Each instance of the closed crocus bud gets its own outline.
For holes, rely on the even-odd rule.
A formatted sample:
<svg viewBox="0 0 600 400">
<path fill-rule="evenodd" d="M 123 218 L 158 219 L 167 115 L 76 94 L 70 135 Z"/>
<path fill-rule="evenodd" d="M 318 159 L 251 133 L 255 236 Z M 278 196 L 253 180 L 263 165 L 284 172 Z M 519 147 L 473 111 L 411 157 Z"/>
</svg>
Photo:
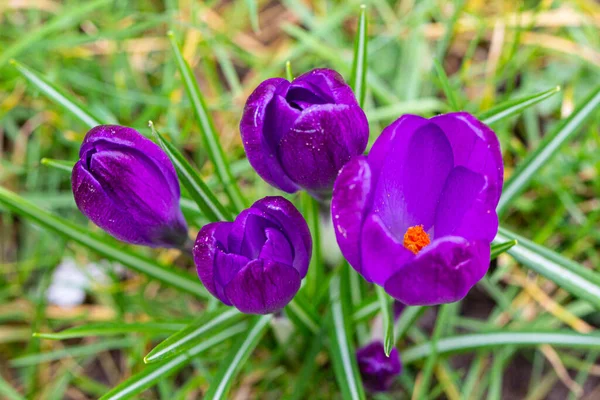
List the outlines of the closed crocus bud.
<svg viewBox="0 0 600 400">
<path fill-rule="evenodd" d="M 291 82 L 281 78 L 272 78 L 261 83 L 247 100 L 240 126 L 243 143 L 249 162 L 263 179 L 273 186 L 289 193 L 304 189 L 318 196 L 330 192 L 338 172 L 352 157 L 363 153 L 367 145 L 369 133 L 367 120 L 351 89 L 337 72 L 327 69 L 316 69 L 298 77 Z"/>
<path fill-rule="evenodd" d="M 198 234 L 193 251 L 199 277 L 209 292 L 227 305 L 236 307 L 242 312 L 252 314 L 267 314 L 281 310 L 292 299 L 299 289 L 301 281 L 306 275 L 312 251 L 312 242 L 307 223 L 297 209 L 287 200 L 281 197 L 266 197 L 256 202 L 249 208 L 241 212 L 234 222 L 215 222 L 204 226 Z"/>
<path fill-rule="evenodd" d="M 349 263 L 367 280 L 383 287 L 388 294 L 407 305 L 433 305 L 458 301 L 485 275 L 489 266 L 491 243 L 498 231 L 498 219 L 495 209 L 501 194 L 503 179 L 503 165 L 499 143 L 495 133 L 469 113 L 460 112 L 437 116 L 430 119 L 409 115 L 405 115 L 387 127 L 376 141 L 368 156 L 356 157 L 343 168 L 335 184 L 332 200 L 332 216 L 339 246 Z"/>
<path fill-rule="evenodd" d="M 399 354 L 396 348 L 393 348 L 389 356 L 386 356 L 383 343 L 380 341 L 374 341 L 369 344 L 357 350 L 356 355 L 359 369 L 364 387 L 371 392 L 384 392 L 389 390 L 393 384 L 395 378 L 401 373 L 402 367 Z"/>
<path fill-rule="evenodd" d="M 175 170 L 167 155 L 155 144 L 130 127 L 103 125 L 91 129 L 85 137 L 80 149 L 79 160 L 74 166 L 72 174 L 72 188 L 76 204 L 83 214 L 100 227 L 118 239 L 125 242 L 153 247 L 180 247 L 187 239 L 187 226 L 179 207 L 180 191 Z"/>
</svg>

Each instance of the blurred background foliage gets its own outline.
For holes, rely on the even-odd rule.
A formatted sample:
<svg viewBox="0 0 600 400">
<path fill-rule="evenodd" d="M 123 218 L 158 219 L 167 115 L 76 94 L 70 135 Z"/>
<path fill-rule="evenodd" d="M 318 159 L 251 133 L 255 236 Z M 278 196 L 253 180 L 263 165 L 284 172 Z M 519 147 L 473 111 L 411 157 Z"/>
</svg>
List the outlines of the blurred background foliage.
<svg viewBox="0 0 600 400">
<path fill-rule="evenodd" d="M 237 128 L 246 97 L 265 78 L 284 75 L 286 60 L 296 75 L 315 67 L 331 67 L 350 78 L 359 4 L 367 4 L 369 33 L 366 111 L 370 124 L 372 142 L 386 125 L 405 112 L 429 116 L 451 110 L 433 61 L 440 60 L 459 108 L 478 114 L 502 102 L 561 86 L 561 91 L 519 114 L 493 124 L 502 144 L 507 176 L 600 82 L 600 3 L 593 0 L 402 0 L 334 1 L 330 0 L 236 1 L 149 0 L 117 1 L 0 0 L 0 184 L 37 204 L 98 232 L 76 209 L 70 190 L 70 174 L 44 158 L 74 161 L 87 127 L 25 80 L 10 60 L 17 60 L 71 94 L 102 121 L 131 126 L 149 136 L 149 119 L 198 167 L 211 188 L 218 190 L 166 33 L 172 29 L 209 105 L 223 146 L 244 195 L 251 200 L 276 192 L 255 175 L 246 161 Z M 216 306 L 215 300 L 203 301 L 104 262 L 93 253 L 0 208 L 0 398 L 79 399 L 96 398 L 144 367 L 143 357 L 166 334 Z M 596 111 L 536 175 L 525 193 L 513 201 L 501 221 L 504 226 L 594 270 L 600 265 L 600 113 Z M 429 398 L 495 398 L 552 399 L 600 397 L 600 365 L 594 365 L 599 352 L 585 353 L 542 346 L 508 354 L 494 348 L 438 362 Z M 484 332 L 492 327 L 567 326 L 584 333 L 597 329 L 600 315 L 592 310 L 577 313 L 568 308 L 575 301 L 554 283 L 529 272 L 507 255 L 501 255 L 493 264 L 489 278 L 475 288 L 462 303 L 455 305 L 445 333 Z M 305 340 L 283 340 L 277 332 L 288 327 L 274 327 L 247 362 L 233 386 L 230 398 L 291 398 L 303 376 Z M 141 398 L 195 398 L 205 391 L 226 348 L 217 346 L 171 377 L 142 393 Z M 163 321 L 172 324 L 171 331 L 50 341 L 31 337 L 32 332 L 51 332 L 86 323 L 110 321 Z M 46 294 L 57 279 L 53 272 L 59 264 L 70 263 L 87 277 L 82 304 L 60 305 Z M 304 398 L 339 398 L 339 392 L 326 351 L 317 353 L 318 372 L 308 380 Z M 328 263 L 337 266 L 340 258 L 325 211 L 321 210 L 321 248 Z M 430 335 L 437 310 L 428 309 L 398 348 L 423 341 Z M 138 250 L 176 268 L 194 270 L 190 258 L 176 250 Z M 408 398 L 423 365 L 408 365 L 394 392 L 378 398 Z M 204 220 L 193 214 L 189 233 L 194 236 Z M 90 264 L 104 264 L 101 280 L 91 272 Z"/>
</svg>

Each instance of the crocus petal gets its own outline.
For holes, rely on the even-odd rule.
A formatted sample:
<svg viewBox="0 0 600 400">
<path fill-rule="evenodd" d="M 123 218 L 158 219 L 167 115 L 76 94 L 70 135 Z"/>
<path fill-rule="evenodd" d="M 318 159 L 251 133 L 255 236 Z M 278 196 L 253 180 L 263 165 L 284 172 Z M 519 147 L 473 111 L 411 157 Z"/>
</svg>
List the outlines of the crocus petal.
<svg viewBox="0 0 600 400">
<path fill-rule="evenodd" d="M 377 187 L 374 192 L 372 212 L 379 214 L 388 229 L 400 240 L 410 226 L 423 225 L 425 232 L 432 227 L 439 198 L 447 178 L 453 166 L 453 156 L 451 146 L 443 132 L 435 124 L 427 124 L 419 127 L 411 137 L 407 147 L 402 140 L 393 140 L 392 148 L 386 158 L 382 167 L 383 172 L 378 180 Z"/>
<path fill-rule="evenodd" d="M 399 267 L 397 271 L 386 281 L 384 287 L 387 293 L 396 299 L 408 305 L 434 305 L 458 301 L 464 297 L 468 292 L 485 274 L 489 266 L 490 252 L 489 242 L 479 241 L 470 242 L 463 238 L 455 236 L 448 236 L 436 240 L 424 249 L 412 260 Z"/>
<path fill-rule="evenodd" d="M 217 297 L 223 301 L 226 305 L 231 305 L 231 302 L 227 301 L 228 297 L 225 293 L 224 289 L 234 278 L 239 271 L 247 265 L 251 261 L 246 257 L 241 255 L 223 252 L 218 249 L 215 253 L 214 266 L 214 271 L 213 275 Z"/>
<path fill-rule="evenodd" d="M 243 211 L 236 217 L 227 241 L 227 247 L 229 252 L 240 254 L 252 259 L 257 258 L 259 253 L 267 238 L 265 235 L 265 229 L 269 227 L 276 227 L 277 225 L 267 219 L 257 210 L 251 208 Z"/>
<path fill-rule="evenodd" d="M 278 117 L 266 111 L 274 111 L 269 107 L 280 85 L 288 86 L 289 82 L 281 78 L 273 78 L 262 82 L 250 96 L 247 101 L 240 124 L 240 131 L 243 143 L 249 162 L 260 176 L 270 184 L 288 193 L 292 193 L 298 190 L 297 185 L 291 181 L 281 166 L 275 150 L 267 138 L 274 134 L 278 137 L 280 132 L 266 131 L 268 125 L 273 129 L 275 123 L 270 119 Z M 275 109 L 279 109 L 279 104 L 274 104 Z M 286 114 L 286 120 L 290 116 Z"/>
<path fill-rule="evenodd" d="M 439 203 L 436 211 L 434 228 L 436 237 L 452 235 L 460 225 L 465 215 L 474 204 L 478 196 L 482 196 L 482 190 L 485 184 L 485 180 L 481 175 L 470 170 L 462 166 L 458 166 L 453 169 L 447 179 L 441 194 Z M 471 229 L 477 229 L 478 225 L 474 225 Z"/>
<path fill-rule="evenodd" d="M 331 213 L 337 241 L 341 251 L 348 262 L 357 270 L 361 270 L 360 239 L 362 225 L 365 211 L 371 188 L 371 170 L 365 156 L 359 156 L 354 158 L 343 167 L 335 183 L 331 205 Z"/>
<path fill-rule="evenodd" d="M 268 260 L 272 260 L 282 264 L 289 265 L 293 264 L 293 250 L 286 236 L 278 230 L 273 228 L 267 228 L 265 232 L 267 239 L 263 247 L 260 252 L 259 258 Z"/>
<path fill-rule="evenodd" d="M 403 157 L 406 152 L 406 148 L 414 133 L 422 126 L 428 123 L 427 119 L 419 116 L 407 114 L 402 116 L 385 128 L 374 143 L 368 154 L 368 160 L 371 167 L 374 183 L 379 176 L 384 163 L 389 154 L 396 158 Z"/>
<path fill-rule="evenodd" d="M 269 260 L 259 260 L 252 261 L 239 271 L 225 288 L 225 292 L 231 303 L 242 312 L 253 314 L 265 314 L 281 310 L 294 296 L 300 287 L 301 279 L 296 268 Z"/>
<path fill-rule="evenodd" d="M 362 257 L 360 273 L 368 281 L 383 286 L 390 276 L 403 264 L 414 258 L 414 254 L 397 241 L 392 233 L 388 231 L 385 225 L 381 220 L 378 215 L 372 214 L 367 217 L 363 226 L 361 241 Z"/>
<path fill-rule="evenodd" d="M 333 70 L 329 69 L 315 69 L 299 76 L 292 83 L 287 96 L 288 101 L 295 101 L 303 105 L 303 110 L 310 104 L 321 104 L 330 103 L 352 105 L 358 105 L 357 101 L 351 88 L 345 82 L 340 74 Z M 311 96 L 307 99 L 303 96 Z"/>
<path fill-rule="evenodd" d="M 175 171 L 168 157 L 158 146 L 131 128 L 108 125 L 103 125 L 91 129 L 86 135 L 80 149 L 80 158 L 72 172 L 72 186 L 74 197 L 79 209 L 96 224 L 115 237 L 125 242 L 153 247 L 178 247 L 187 240 L 187 227 L 179 206 L 180 191 Z"/>
<path fill-rule="evenodd" d="M 446 134 L 452 146 L 456 165 L 461 165 L 486 177 L 488 181 L 489 190 L 493 192 L 492 198 L 497 203 L 500 197 L 503 181 L 503 164 L 499 141 L 494 132 L 488 127 L 469 113 L 463 112 L 456 112 L 433 117 L 430 121 L 440 127 Z"/>
<path fill-rule="evenodd" d="M 208 291 L 216 297 L 230 305 L 227 299 L 220 296 L 215 285 L 215 264 L 216 254 L 222 247 L 222 243 L 226 241 L 227 236 L 233 224 L 229 222 L 216 222 L 210 223 L 202 227 L 197 236 L 193 250 L 193 255 L 196 266 L 198 276 Z"/>
<path fill-rule="evenodd" d="M 362 153 L 366 147 L 368 139 L 368 124 L 363 111 L 357 106 L 326 104 L 313 106 L 305 110 L 282 139 L 279 150 L 280 159 L 287 174 L 297 184 L 314 192 L 330 190 L 340 169 L 354 156 Z"/>
<path fill-rule="evenodd" d="M 296 268 L 301 278 L 306 275 L 312 252 L 312 240 L 308 226 L 301 213 L 296 209 L 292 203 L 282 197 L 276 196 L 272 197 L 266 197 L 254 203 L 251 207 L 263 212 L 273 221 L 277 222 L 280 226 L 287 239 L 294 249 L 294 259 L 291 265 Z"/>
<path fill-rule="evenodd" d="M 401 373 L 402 367 L 397 349 L 393 348 L 388 358 L 384 351 L 384 344 L 380 341 L 374 341 L 356 351 L 356 356 L 359 369 L 364 386 L 371 392 L 383 392 L 389 390 L 393 384 L 393 380 Z"/>
</svg>

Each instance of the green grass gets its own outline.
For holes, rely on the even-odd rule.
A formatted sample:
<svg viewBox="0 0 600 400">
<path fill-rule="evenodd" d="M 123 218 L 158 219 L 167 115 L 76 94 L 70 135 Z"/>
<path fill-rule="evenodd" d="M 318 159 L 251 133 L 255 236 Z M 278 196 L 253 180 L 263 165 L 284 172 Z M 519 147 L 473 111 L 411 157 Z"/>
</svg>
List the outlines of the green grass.
<svg viewBox="0 0 600 400">
<path fill-rule="evenodd" d="M 125 2 L 65 0 L 0 4 L 0 381 L 0 398 L 115 398 L 186 399 L 208 394 L 208 398 L 365 398 L 352 351 L 369 340 L 376 318 L 385 328 L 385 337 L 404 357 L 404 371 L 391 392 L 377 399 L 444 398 L 546 398 L 550 392 L 573 399 L 578 386 L 588 395 L 600 382 L 588 367 L 597 360 L 600 295 L 600 94 L 600 38 L 597 34 L 600 6 L 591 0 L 504 2 L 422 0 L 401 2 L 376 0 L 362 2 L 306 1 L 153 1 Z M 246 97 L 265 78 L 300 74 L 314 67 L 335 67 L 355 89 L 369 117 L 372 143 L 384 127 L 404 112 L 429 116 L 457 109 L 469 110 L 491 125 L 500 138 L 506 170 L 505 189 L 500 208 L 502 225 L 489 274 L 460 304 L 439 307 L 409 307 L 392 326 L 385 299 L 343 264 L 320 205 L 300 195 L 287 196 L 301 208 L 319 245 L 304 286 L 280 318 L 254 318 L 231 314 L 202 287 L 189 256 L 173 250 L 154 250 L 118 244 L 80 215 L 71 196 L 69 171 L 86 130 L 100 122 L 129 125 L 161 143 L 176 163 L 183 190 L 182 208 L 194 235 L 205 222 L 230 218 L 243 206 L 267 195 L 280 194 L 257 177 L 245 159 L 237 128 Z M 121 263 L 127 272 L 89 287 L 84 305 L 65 310 L 47 303 L 45 295 L 54 269 L 67 256 L 82 266 L 105 259 Z M 573 383 L 559 370 L 562 363 Z M 151 134 L 150 119 L 160 134 Z"/>
</svg>

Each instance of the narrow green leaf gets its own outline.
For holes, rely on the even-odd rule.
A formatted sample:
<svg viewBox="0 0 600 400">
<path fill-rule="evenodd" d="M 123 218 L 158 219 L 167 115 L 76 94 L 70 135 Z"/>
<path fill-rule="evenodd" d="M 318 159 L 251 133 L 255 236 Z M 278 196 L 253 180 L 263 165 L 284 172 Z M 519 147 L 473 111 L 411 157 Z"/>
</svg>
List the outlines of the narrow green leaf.
<svg viewBox="0 0 600 400">
<path fill-rule="evenodd" d="M 290 400 L 299 400 L 306 399 L 305 393 L 314 381 L 313 376 L 317 367 L 316 358 L 318 354 L 323 346 L 324 336 L 324 332 L 320 331 L 312 337 L 311 341 L 305 356 L 303 357 L 304 361 L 303 365 L 295 380 L 296 382 L 294 386 Z"/>
<path fill-rule="evenodd" d="M 142 333 L 146 334 L 159 333 L 168 333 L 175 332 L 187 325 L 180 323 L 156 322 L 122 323 L 114 322 L 109 323 L 92 323 L 66 329 L 62 331 L 53 333 L 37 332 L 32 335 L 35 337 L 53 340 L 57 340 L 95 336 L 105 336 L 118 335 L 128 333 Z"/>
<path fill-rule="evenodd" d="M 59 31 L 63 31 L 72 26 L 76 25 L 89 15 L 94 10 L 110 2 L 110 0 L 97 0 L 84 3 L 76 7 L 63 7 L 56 17 L 49 21 L 44 23 L 38 28 L 30 32 L 25 31 L 26 33 L 17 40 L 14 40 L 10 46 L 4 49 L 0 55 L 0 67 L 4 66 L 7 61 L 23 52 L 29 47 L 45 37 Z"/>
<path fill-rule="evenodd" d="M 134 338 L 125 338 L 123 339 L 113 339 L 95 343 L 83 345 L 71 346 L 57 350 L 27 355 L 13 359 L 9 363 L 14 367 L 23 367 L 58 360 L 69 357 L 82 357 L 94 355 L 100 352 L 115 349 L 123 348 L 132 346 L 134 342 Z"/>
<path fill-rule="evenodd" d="M 317 294 L 317 288 L 323 283 L 324 267 L 322 261 L 320 244 L 321 242 L 319 208 L 319 202 L 315 199 L 311 197 L 308 193 L 304 192 L 302 196 L 303 214 L 309 227 L 312 236 L 313 250 L 303 290 L 307 298 L 311 298 Z"/>
<path fill-rule="evenodd" d="M 453 111 L 459 111 L 460 109 L 453 90 L 452 89 L 448 78 L 443 67 L 440 62 L 436 59 L 434 59 L 434 66 L 447 100 L 450 106 Z"/>
<path fill-rule="evenodd" d="M 0 374 L 0 396 L 5 399 L 8 400 L 25 400 L 25 397 L 21 396 Z"/>
<path fill-rule="evenodd" d="M 600 309 L 600 275 L 590 270 L 571 260 L 569 260 L 554 252 L 529 240 L 501 227 L 495 239 L 496 242 L 505 242 L 511 240 L 517 240 L 519 243 L 507 251 L 513 257 L 524 265 L 554 282 L 567 291 L 576 297 L 587 300 L 596 307 Z"/>
<path fill-rule="evenodd" d="M 188 64 L 183 57 L 178 44 L 172 31 L 168 35 L 178 68 L 182 78 L 186 91 L 199 124 L 200 132 L 210 159 L 214 166 L 216 173 L 224 187 L 226 193 L 235 209 L 241 210 L 245 208 L 245 203 L 240 191 L 232 174 L 227 160 L 218 139 L 219 135 L 216 131 L 213 121 L 193 74 Z"/>
<path fill-rule="evenodd" d="M 163 149 L 168 155 L 176 169 L 181 183 L 185 188 L 209 221 L 213 222 L 217 221 L 230 220 L 231 216 L 229 212 L 219 201 L 179 150 L 171 143 L 164 138 L 154 127 L 152 120 L 148 123 L 154 135 L 155 135 Z"/>
<path fill-rule="evenodd" d="M 107 258 L 116 261 L 133 270 L 185 292 L 208 299 L 209 294 L 196 277 L 190 274 L 160 265 L 156 261 L 125 249 L 116 248 L 113 244 L 104 241 L 99 235 L 60 217 L 47 212 L 16 194 L 0 186 L 0 202 L 17 214 L 29 219 L 44 228 L 57 233 L 64 237 L 90 249 Z"/>
<path fill-rule="evenodd" d="M 350 308 L 350 301 L 347 294 L 348 284 L 347 273 L 343 270 L 340 275 L 332 278 L 330 285 L 330 301 L 329 324 L 328 328 L 330 343 L 330 353 L 337 382 L 340 388 L 343 399 L 365 399 L 365 395 L 358 369 L 354 347 L 352 343 L 351 326 L 348 316 Z M 350 268 L 346 265 L 344 269 Z"/>
<path fill-rule="evenodd" d="M 294 78 L 291 66 L 291 62 L 288 60 L 285 65 L 286 75 L 286 79 L 291 82 Z"/>
<path fill-rule="evenodd" d="M 156 384 L 159 380 L 164 379 L 176 373 L 188 364 L 193 358 L 230 338 L 247 330 L 247 324 L 244 322 L 233 326 L 200 343 L 186 352 L 164 362 L 151 365 L 124 381 L 100 398 L 103 400 L 111 400 L 131 398 L 148 388 Z"/>
<path fill-rule="evenodd" d="M 425 311 L 428 308 L 424 306 L 407 306 L 402 312 L 396 322 L 394 328 L 395 337 L 396 341 L 400 340 L 405 336 L 409 329 L 418 319 Z"/>
<path fill-rule="evenodd" d="M 593 116 L 600 103 L 600 87 L 597 87 L 577 108 L 576 110 L 549 135 L 543 140 L 535 151 L 529 153 L 526 159 L 521 162 L 508 181 L 504 184 L 503 192 L 497 207 L 498 214 L 502 215 L 511 203 L 527 186 L 535 174 L 539 171 L 541 167 L 547 164 L 551 157 L 557 153 L 560 147 L 570 139 L 586 121 L 589 117 Z"/>
<path fill-rule="evenodd" d="M 299 292 L 285 308 L 288 317 L 302 329 L 314 334 L 318 333 L 319 329 L 319 317 L 311 306 L 308 305 Z"/>
<path fill-rule="evenodd" d="M 361 5 L 356 36 L 354 46 L 354 55 L 350 82 L 360 106 L 363 107 L 366 95 L 367 56 L 368 34 L 367 28 L 366 7 L 365 5 Z"/>
<path fill-rule="evenodd" d="M 375 285 L 376 290 L 383 321 L 384 343 L 384 349 L 386 356 L 390 357 L 389 356 L 393 348 L 395 343 L 394 336 L 394 327 L 393 312 L 392 314 L 390 304 L 389 297 L 381 286 Z"/>
<path fill-rule="evenodd" d="M 561 90 L 560 86 L 538 93 L 507 101 L 496 106 L 477 115 L 480 120 L 487 125 L 491 125 L 501 120 L 517 114 L 534 105 L 552 96 Z"/>
<path fill-rule="evenodd" d="M 258 11 L 257 0 L 245 0 L 249 15 L 252 29 L 255 33 L 258 33 L 260 29 L 259 24 L 259 15 Z"/>
<path fill-rule="evenodd" d="M 352 318 L 354 322 L 361 322 L 370 318 L 376 315 L 380 310 L 379 301 L 371 301 L 364 304 L 359 308 L 354 311 Z"/>
<path fill-rule="evenodd" d="M 500 243 L 492 244 L 491 249 L 491 254 L 490 259 L 492 260 L 496 258 L 501 254 L 507 251 L 514 246 L 518 244 L 518 241 L 515 239 Z"/>
<path fill-rule="evenodd" d="M 47 158 L 42 158 L 40 162 L 42 163 L 40 164 L 47 166 L 61 170 L 61 171 L 71 173 L 74 165 L 75 163 L 71 161 L 65 160 L 59 160 Z"/>
<path fill-rule="evenodd" d="M 227 394 L 234 378 L 239 369 L 241 368 L 257 345 L 265 332 L 272 317 L 270 314 L 255 318 L 251 327 L 247 332 L 244 340 L 241 340 L 231 348 L 227 357 L 222 361 L 216 374 L 213 378 L 209 389 L 204 397 L 205 400 L 220 399 L 227 398 Z"/>
<path fill-rule="evenodd" d="M 567 331 L 563 332 L 559 331 L 513 332 L 503 332 L 486 333 L 461 335 L 442 338 L 437 342 L 437 349 L 438 355 L 443 355 L 475 351 L 481 349 L 497 348 L 501 346 L 537 346 L 545 344 L 572 349 L 600 349 L 600 335 L 595 333 L 583 334 Z M 404 364 L 409 364 L 429 357 L 433 350 L 431 341 L 405 349 L 402 353 L 402 360 Z"/>
<path fill-rule="evenodd" d="M 228 327 L 242 320 L 245 316 L 235 309 L 231 308 L 224 312 L 220 309 L 204 315 L 163 341 L 151 350 L 144 358 L 144 363 L 149 364 L 166 360 L 184 352 L 197 345 L 215 333 Z"/>
<path fill-rule="evenodd" d="M 12 63 L 21 74 L 22 75 L 39 90 L 45 95 L 83 123 L 85 125 L 90 128 L 97 126 L 102 124 L 101 120 L 95 116 L 70 95 L 68 94 L 34 71 L 22 64 L 13 60 Z"/>
</svg>

